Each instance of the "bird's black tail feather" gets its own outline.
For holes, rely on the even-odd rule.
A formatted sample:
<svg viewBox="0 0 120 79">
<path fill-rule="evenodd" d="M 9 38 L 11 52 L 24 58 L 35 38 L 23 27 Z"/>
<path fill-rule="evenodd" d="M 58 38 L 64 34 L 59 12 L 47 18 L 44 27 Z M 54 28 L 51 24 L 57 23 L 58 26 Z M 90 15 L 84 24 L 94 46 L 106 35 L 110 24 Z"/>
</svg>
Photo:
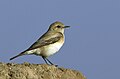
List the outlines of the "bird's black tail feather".
<svg viewBox="0 0 120 79">
<path fill-rule="evenodd" d="M 15 56 L 9 59 L 12 60 L 22 55 L 18 55 L 16 56 Z"/>
<path fill-rule="evenodd" d="M 9 59 L 12 60 L 16 58 L 25 54 L 24 52 L 23 52 Z"/>
</svg>

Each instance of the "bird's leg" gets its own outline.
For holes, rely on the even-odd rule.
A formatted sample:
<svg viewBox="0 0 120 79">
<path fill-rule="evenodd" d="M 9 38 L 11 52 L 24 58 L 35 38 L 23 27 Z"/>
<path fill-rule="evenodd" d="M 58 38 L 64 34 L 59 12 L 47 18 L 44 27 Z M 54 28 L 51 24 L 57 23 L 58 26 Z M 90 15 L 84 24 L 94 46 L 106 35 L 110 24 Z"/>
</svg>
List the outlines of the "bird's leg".
<svg viewBox="0 0 120 79">
<path fill-rule="evenodd" d="M 51 61 L 46 58 L 45 59 L 52 65 L 54 65 Z"/>
<path fill-rule="evenodd" d="M 52 65 L 54 65 L 50 60 L 46 58 L 45 59 Z M 57 67 L 59 65 L 55 65 Z"/>
<path fill-rule="evenodd" d="M 50 63 L 51 65 L 54 65 L 50 60 L 48 60 L 46 57 L 43 56 L 42 57 L 47 65 L 47 64 L 49 65 L 48 62 Z M 55 65 L 57 67 L 58 65 Z M 48 61 L 48 62 L 47 61 Z"/>
<path fill-rule="evenodd" d="M 44 59 L 45 63 L 49 65 L 46 60 L 44 56 L 41 57 Z"/>
</svg>

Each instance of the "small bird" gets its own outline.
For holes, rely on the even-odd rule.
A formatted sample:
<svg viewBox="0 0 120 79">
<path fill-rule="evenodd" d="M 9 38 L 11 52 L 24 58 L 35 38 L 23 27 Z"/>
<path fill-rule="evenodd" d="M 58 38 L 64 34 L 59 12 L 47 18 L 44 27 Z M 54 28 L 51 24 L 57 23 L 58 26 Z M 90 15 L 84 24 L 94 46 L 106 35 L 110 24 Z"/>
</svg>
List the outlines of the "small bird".
<svg viewBox="0 0 120 79">
<path fill-rule="evenodd" d="M 32 44 L 34 45 L 32 45 L 26 50 L 15 56 L 9 59 L 11 60 L 20 56 L 26 55 L 30 55 L 33 54 L 39 56 L 41 56 L 44 60 L 47 65 L 49 61 L 50 66 L 51 65 L 55 65 L 49 60 L 48 61 L 48 57 L 54 54 L 59 51 L 59 49 L 63 46 L 65 38 L 64 35 L 64 29 L 69 27 L 71 26 L 66 26 L 62 23 L 58 21 L 57 21 L 53 23 L 52 23 L 49 28 L 47 32 L 40 37 L 35 43 Z"/>
</svg>

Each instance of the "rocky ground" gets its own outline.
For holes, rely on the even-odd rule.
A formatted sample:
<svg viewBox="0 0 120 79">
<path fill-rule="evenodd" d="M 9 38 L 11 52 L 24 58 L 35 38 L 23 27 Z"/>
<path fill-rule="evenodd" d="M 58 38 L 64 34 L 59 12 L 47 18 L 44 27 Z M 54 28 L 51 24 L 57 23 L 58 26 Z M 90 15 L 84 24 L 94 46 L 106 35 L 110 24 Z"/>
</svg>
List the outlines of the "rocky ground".
<svg viewBox="0 0 120 79">
<path fill-rule="evenodd" d="M 35 64 L 25 63 L 21 64 L 9 63 L 0 63 L 0 79 L 86 79 L 81 72 L 74 70 L 62 68 L 48 65 L 44 64 Z"/>
</svg>

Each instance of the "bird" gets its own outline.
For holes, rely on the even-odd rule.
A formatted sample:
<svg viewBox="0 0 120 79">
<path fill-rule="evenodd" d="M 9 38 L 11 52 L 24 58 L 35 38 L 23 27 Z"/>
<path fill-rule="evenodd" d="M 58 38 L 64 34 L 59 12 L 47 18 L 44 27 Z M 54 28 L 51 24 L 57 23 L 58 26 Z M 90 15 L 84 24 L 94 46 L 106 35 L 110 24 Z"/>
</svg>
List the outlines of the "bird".
<svg viewBox="0 0 120 79">
<path fill-rule="evenodd" d="M 29 48 L 15 56 L 9 59 L 12 60 L 20 56 L 27 55 L 34 55 L 41 56 L 44 60 L 46 64 L 50 65 L 54 65 L 48 58 L 48 57 L 53 55 L 54 54 L 58 52 L 63 45 L 65 40 L 65 37 L 64 32 L 65 28 L 69 28 L 71 26 L 65 26 L 62 22 L 58 21 L 57 21 L 53 23 L 49 26 L 49 27 L 46 33 L 43 34 L 36 42 L 32 44 Z"/>
</svg>

